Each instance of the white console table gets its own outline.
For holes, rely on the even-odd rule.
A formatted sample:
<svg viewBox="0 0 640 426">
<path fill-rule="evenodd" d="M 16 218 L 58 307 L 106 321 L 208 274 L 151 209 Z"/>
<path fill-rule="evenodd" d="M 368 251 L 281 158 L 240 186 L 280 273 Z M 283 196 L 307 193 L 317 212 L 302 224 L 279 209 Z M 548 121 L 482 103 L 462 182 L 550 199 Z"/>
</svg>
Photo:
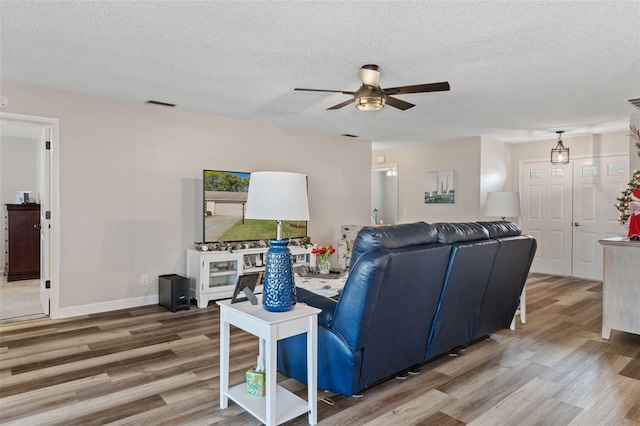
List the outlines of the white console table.
<svg viewBox="0 0 640 426">
<path fill-rule="evenodd" d="M 603 312 L 602 337 L 608 339 L 612 329 L 636 334 L 640 334 L 640 242 L 632 241 L 622 237 L 613 237 L 598 241 L 603 246 L 604 258 L 603 301 Z"/>
<path fill-rule="evenodd" d="M 190 281 L 190 296 L 196 299 L 198 308 L 206 308 L 210 301 L 215 300 L 231 298 L 233 293 L 238 276 L 249 273 L 258 272 L 263 272 L 268 247 L 261 248 L 239 249 L 231 251 L 201 251 L 193 249 L 186 249 L 186 274 Z M 294 266 L 310 265 L 312 246 L 290 246 Z M 258 285 L 254 292 L 262 293 L 262 285 Z"/>
<path fill-rule="evenodd" d="M 268 426 L 277 425 L 304 414 L 308 413 L 309 424 L 313 425 L 317 423 L 317 316 L 321 310 L 298 302 L 291 311 L 283 312 L 269 312 L 264 309 L 259 294 L 258 305 L 251 305 L 248 301 L 232 304 L 227 300 L 215 302 L 220 306 L 220 405 L 221 409 L 227 408 L 229 398 Z M 265 386 L 265 397 L 249 395 L 244 382 L 229 388 L 229 359 L 230 325 L 234 325 L 260 338 L 259 349 L 260 355 L 265 362 L 266 381 Z M 307 377 L 308 399 L 305 401 L 277 384 L 277 341 L 289 337 L 303 333 L 307 333 Z"/>
</svg>

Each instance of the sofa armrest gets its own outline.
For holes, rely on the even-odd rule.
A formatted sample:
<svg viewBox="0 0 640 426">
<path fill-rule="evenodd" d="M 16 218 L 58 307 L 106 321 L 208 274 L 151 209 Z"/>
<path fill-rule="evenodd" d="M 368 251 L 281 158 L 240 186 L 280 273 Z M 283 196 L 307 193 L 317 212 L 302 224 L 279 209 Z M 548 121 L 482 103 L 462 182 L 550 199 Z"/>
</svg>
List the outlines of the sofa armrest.
<svg viewBox="0 0 640 426">
<path fill-rule="evenodd" d="M 336 300 L 319 295 L 301 287 L 296 287 L 297 295 L 297 301 L 320 309 L 323 311 L 318 314 L 318 323 L 323 326 L 329 328 L 333 320 L 334 315 L 337 302 Z"/>
</svg>

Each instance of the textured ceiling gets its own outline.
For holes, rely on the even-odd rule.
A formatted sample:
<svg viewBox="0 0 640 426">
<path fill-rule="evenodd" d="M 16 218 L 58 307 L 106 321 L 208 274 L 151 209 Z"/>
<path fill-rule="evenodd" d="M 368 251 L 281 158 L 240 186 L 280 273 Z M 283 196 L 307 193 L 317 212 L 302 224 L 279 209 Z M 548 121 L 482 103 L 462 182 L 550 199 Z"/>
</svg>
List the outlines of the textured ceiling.
<svg viewBox="0 0 640 426">
<path fill-rule="evenodd" d="M 143 103 L 150 99 L 177 104 L 177 108 L 329 134 L 353 134 L 374 142 L 374 148 L 484 136 L 508 142 L 555 139 L 555 130 L 566 130 L 565 136 L 626 130 L 630 114 L 639 112 L 624 100 L 640 96 L 640 1 L 417 1 L 411 2 L 241 1 L 150 1 L 36 1 L 0 1 L 0 75 L 2 79 Z M 349 98 L 343 94 L 293 92 L 294 87 L 352 90 L 359 88 L 358 67 L 373 62 L 381 67 L 380 86 L 386 87 L 448 81 L 452 91 L 396 96 L 417 106 L 403 112 L 388 106 L 377 112 L 362 112 L 350 106 L 332 112 L 325 109 Z"/>
</svg>

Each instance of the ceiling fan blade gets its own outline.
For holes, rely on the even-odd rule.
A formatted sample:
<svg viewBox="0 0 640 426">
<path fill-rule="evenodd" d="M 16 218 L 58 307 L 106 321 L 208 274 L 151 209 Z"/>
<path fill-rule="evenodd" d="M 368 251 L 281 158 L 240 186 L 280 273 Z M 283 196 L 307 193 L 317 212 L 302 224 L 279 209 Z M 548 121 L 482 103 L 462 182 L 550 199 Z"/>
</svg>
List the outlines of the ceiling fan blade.
<svg viewBox="0 0 640 426">
<path fill-rule="evenodd" d="M 333 106 L 329 108 L 326 109 L 328 110 L 334 110 L 339 109 L 354 102 L 354 100 L 353 98 L 339 104 Z"/>
<path fill-rule="evenodd" d="M 399 109 L 404 111 L 415 106 L 415 105 L 393 97 L 387 95 L 386 100 L 386 105 L 388 105 Z"/>
<path fill-rule="evenodd" d="M 421 84 L 417 85 L 407 86 L 403 86 L 385 89 L 383 90 L 387 95 L 406 94 L 427 92 L 444 91 L 450 91 L 450 86 L 448 82 L 439 82 L 437 83 Z"/>
<path fill-rule="evenodd" d="M 349 95 L 353 95 L 356 93 L 352 91 L 333 90 L 319 89 L 298 88 L 293 89 L 296 91 L 303 91 L 320 92 L 337 93 L 341 93 Z"/>
</svg>

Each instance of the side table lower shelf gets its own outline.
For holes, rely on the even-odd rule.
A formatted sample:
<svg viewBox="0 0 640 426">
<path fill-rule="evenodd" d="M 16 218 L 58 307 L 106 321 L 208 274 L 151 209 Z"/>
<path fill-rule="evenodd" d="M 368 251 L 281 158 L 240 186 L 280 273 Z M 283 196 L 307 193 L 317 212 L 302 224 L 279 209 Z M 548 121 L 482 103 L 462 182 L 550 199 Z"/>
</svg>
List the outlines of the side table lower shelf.
<svg viewBox="0 0 640 426">
<path fill-rule="evenodd" d="M 278 385 L 276 387 L 276 417 L 279 422 L 285 422 L 301 415 L 306 414 L 309 410 L 308 402 Z M 246 385 L 244 382 L 229 389 L 226 393 L 228 397 L 263 423 L 268 424 L 266 416 L 266 398 L 248 394 L 246 390 Z"/>
</svg>

